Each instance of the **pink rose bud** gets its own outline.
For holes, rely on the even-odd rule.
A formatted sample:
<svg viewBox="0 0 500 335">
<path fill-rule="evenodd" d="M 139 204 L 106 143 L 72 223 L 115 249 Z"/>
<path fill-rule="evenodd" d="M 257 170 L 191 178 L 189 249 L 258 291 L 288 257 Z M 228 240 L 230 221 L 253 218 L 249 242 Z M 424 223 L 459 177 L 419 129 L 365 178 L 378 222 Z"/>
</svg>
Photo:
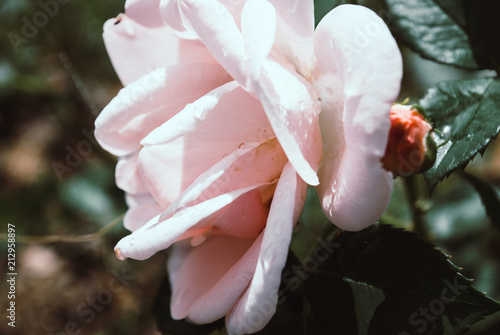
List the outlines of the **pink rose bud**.
<svg viewBox="0 0 500 335">
<path fill-rule="evenodd" d="M 390 110 L 391 127 L 384 157 L 381 160 L 384 169 L 391 172 L 396 176 L 406 176 L 426 171 L 434 164 L 436 156 L 436 145 L 431 135 L 432 127 L 424 115 L 426 115 L 422 107 L 418 105 L 408 105 L 394 104 Z"/>
</svg>

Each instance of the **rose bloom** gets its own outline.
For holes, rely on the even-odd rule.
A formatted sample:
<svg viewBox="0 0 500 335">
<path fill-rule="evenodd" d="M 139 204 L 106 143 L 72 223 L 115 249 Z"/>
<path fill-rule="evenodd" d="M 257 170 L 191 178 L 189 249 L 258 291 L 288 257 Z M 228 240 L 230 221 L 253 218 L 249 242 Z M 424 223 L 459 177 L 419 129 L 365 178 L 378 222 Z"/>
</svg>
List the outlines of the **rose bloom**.
<svg viewBox="0 0 500 335">
<path fill-rule="evenodd" d="M 186 318 L 195 323 L 209 323 L 225 316 L 228 334 L 253 333 L 263 328 L 275 312 L 281 275 L 287 256 L 293 228 L 303 208 L 308 184 L 316 186 L 325 215 L 336 225 L 346 230 L 359 230 L 375 222 L 387 207 L 392 187 L 392 174 L 381 167 L 390 128 L 389 110 L 399 91 L 402 72 L 401 56 L 395 42 L 383 21 L 367 8 L 351 5 L 339 6 L 326 15 L 314 31 L 313 1 L 255 0 L 242 1 L 222 0 L 127 0 L 124 13 L 104 25 L 104 40 L 112 62 L 124 86 L 96 120 L 96 137 L 104 148 L 119 157 L 116 172 L 117 185 L 126 192 L 129 208 L 123 224 L 133 232 L 117 244 L 115 250 L 119 258 L 144 259 L 171 246 L 168 268 L 172 289 L 171 312 L 174 319 Z"/>
</svg>

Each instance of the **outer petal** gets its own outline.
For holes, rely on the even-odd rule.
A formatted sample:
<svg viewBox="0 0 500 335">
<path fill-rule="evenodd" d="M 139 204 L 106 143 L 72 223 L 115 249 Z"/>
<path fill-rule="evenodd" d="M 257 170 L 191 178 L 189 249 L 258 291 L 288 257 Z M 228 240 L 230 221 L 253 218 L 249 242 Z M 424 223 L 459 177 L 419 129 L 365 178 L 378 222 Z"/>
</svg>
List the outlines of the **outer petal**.
<svg viewBox="0 0 500 335">
<path fill-rule="evenodd" d="M 198 204 L 181 210 L 176 213 L 167 220 L 156 223 L 154 219 L 135 232 L 119 241 L 115 248 L 117 255 L 120 259 L 128 258 L 132 258 L 140 260 L 147 259 L 157 252 L 167 248 L 181 236 L 186 231 L 202 220 L 222 209 L 243 194 L 249 191 L 264 185 L 265 184 L 258 184 L 221 195 Z"/>
<path fill-rule="evenodd" d="M 289 71 L 277 63 L 266 60 L 260 80 L 253 83 L 257 94 L 260 99 L 275 133 L 288 158 L 300 176 L 308 183 L 312 185 L 318 185 L 316 170 L 320 162 L 322 148 L 321 135 L 318 123 L 320 108 L 316 95 L 310 84 L 297 74 Z"/>
<path fill-rule="evenodd" d="M 134 231 L 138 229 L 143 226 L 156 216 L 159 216 L 164 210 L 155 200 L 148 192 L 143 194 L 126 194 L 126 198 L 129 208 L 125 215 L 124 220 L 123 218 L 124 227 L 130 231 Z"/>
<path fill-rule="evenodd" d="M 255 270 L 262 238 L 245 240 L 224 236 L 212 236 L 199 246 L 193 248 L 186 254 L 178 254 L 174 252 L 168 262 L 174 264 L 180 262 L 174 258 L 181 257 L 182 265 L 174 272 L 172 283 L 172 290 L 171 311 L 174 319 L 188 318 L 195 323 L 210 323 L 224 316 L 230 310 L 247 286 Z"/>
<path fill-rule="evenodd" d="M 115 172 L 116 182 L 117 186 L 123 190 L 128 193 L 137 194 L 148 193 L 149 191 L 144 182 L 138 166 L 138 157 L 139 151 L 126 156 L 119 157 Z"/>
<path fill-rule="evenodd" d="M 278 290 L 281 280 L 281 273 L 287 258 L 289 245 L 294 224 L 299 216 L 304 204 L 307 190 L 307 186 L 297 174 L 290 164 L 286 164 L 276 190 L 271 207 L 255 273 L 249 287 L 233 309 L 226 317 L 226 323 L 229 334 L 244 334 L 253 333 L 262 329 L 274 315 L 278 296 Z"/>
<path fill-rule="evenodd" d="M 103 37 L 109 56 L 118 75 L 124 86 L 129 84 L 148 73 L 158 68 L 177 64 L 180 60 L 185 63 L 217 64 L 207 49 L 201 44 L 179 39 L 166 27 L 162 25 L 152 27 L 142 25 L 127 15 L 121 14 L 117 18 L 108 20 L 104 25 Z M 144 9 L 145 13 L 140 13 L 140 7 L 134 4 L 132 13 L 142 22 L 145 18 L 145 14 L 150 15 L 149 10 Z M 156 24 L 154 18 L 157 14 L 152 16 L 151 24 Z"/>
<path fill-rule="evenodd" d="M 144 225 L 149 221 L 163 212 L 163 208 L 156 203 L 148 204 L 143 204 L 132 207 L 128 209 L 125 215 L 124 220 L 124 227 L 132 232 L 135 231 Z"/>
<path fill-rule="evenodd" d="M 373 12 L 365 7 L 350 5 L 345 5 L 336 8 L 323 18 L 315 33 L 315 49 L 317 60 L 314 81 L 322 100 L 321 124 L 324 147 L 323 158 L 319 173 L 321 183 L 318 189 L 324 212 L 335 225 L 348 230 L 358 230 L 368 226 L 376 221 L 384 211 L 388 203 L 392 187 L 391 174 L 382 169 L 380 159 L 384 156 L 390 125 L 389 113 L 391 105 L 399 93 L 402 70 L 401 55 L 395 42 L 384 22 Z"/>
<path fill-rule="evenodd" d="M 119 94 L 109 103 L 96 120 L 96 129 L 95 136 L 103 148 L 118 156 L 126 155 L 140 148 L 140 142 L 147 134 L 183 109 L 185 105 L 197 99 L 214 88 L 225 83 L 229 79 L 224 71 L 218 65 L 202 64 L 183 64 L 158 69 L 148 74 L 121 90 Z"/>
</svg>

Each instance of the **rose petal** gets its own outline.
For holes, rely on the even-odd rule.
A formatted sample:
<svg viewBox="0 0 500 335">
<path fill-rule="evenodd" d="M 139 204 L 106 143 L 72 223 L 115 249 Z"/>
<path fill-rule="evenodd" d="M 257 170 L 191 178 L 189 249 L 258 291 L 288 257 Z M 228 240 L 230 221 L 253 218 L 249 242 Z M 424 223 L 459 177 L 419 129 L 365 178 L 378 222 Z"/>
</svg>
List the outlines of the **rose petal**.
<svg viewBox="0 0 500 335">
<path fill-rule="evenodd" d="M 155 27 L 163 25 L 163 22 L 159 13 L 159 8 L 160 0 L 126 0 L 125 5 L 125 12 L 127 16 L 131 18 L 138 23 L 144 26 L 149 27 Z"/>
<path fill-rule="evenodd" d="M 138 229 L 146 224 L 152 219 L 156 216 L 158 216 L 162 213 L 164 209 L 157 203 L 150 193 L 134 194 L 126 193 L 126 201 L 129 208 L 126 213 L 123 220 L 124 227 L 130 231 L 134 231 Z"/>
<path fill-rule="evenodd" d="M 253 190 L 237 198 L 222 215 L 213 222 L 212 229 L 212 234 L 219 235 L 234 236 L 232 237 L 251 239 L 257 238 L 266 224 L 268 214 L 268 210 L 263 205 L 263 201 L 261 194 L 258 190 Z"/>
<path fill-rule="evenodd" d="M 199 246 L 190 249 L 189 253 L 185 253 L 185 250 L 178 254 L 174 244 L 174 251 L 169 260 L 169 270 L 174 270 L 172 285 L 171 313 L 174 319 L 181 319 L 187 317 L 195 323 L 210 323 L 224 316 L 232 307 L 245 288 L 252 277 L 258 257 L 259 249 L 262 237 L 255 241 L 223 236 L 212 236 Z"/>
<path fill-rule="evenodd" d="M 132 207 L 128 209 L 123 220 L 124 227 L 132 232 L 138 229 L 144 225 L 153 218 L 157 216 L 162 213 L 163 209 L 162 207 L 155 203 L 153 204 L 147 204 L 139 205 Z"/>
<path fill-rule="evenodd" d="M 191 40 L 196 43 L 200 42 L 198 36 L 191 26 L 186 20 L 183 14 L 181 9 L 179 0 L 160 0 L 160 14 L 163 21 L 172 31 L 178 38 L 185 40 Z"/>
<path fill-rule="evenodd" d="M 140 154 L 139 163 L 143 171 L 144 179 L 151 191 L 161 204 L 171 203 L 175 199 L 204 172 L 213 167 L 209 175 L 227 170 L 233 163 L 231 156 L 235 159 L 246 152 L 253 143 L 257 145 L 273 138 L 274 134 L 258 100 L 252 97 L 234 82 L 222 86 L 189 105 L 182 111 L 160 127 L 156 129 L 146 138 L 141 143 L 145 145 Z M 214 166 L 225 158 L 225 163 Z"/>
<path fill-rule="evenodd" d="M 227 75 L 218 65 L 200 64 L 183 64 L 155 70 L 126 87 L 109 103 L 96 120 L 96 130 L 95 135 L 101 146 L 113 154 L 119 156 L 126 155 L 140 148 L 140 142 L 147 134 L 183 109 L 185 105 L 197 99 L 214 88 L 225 83 L 228 79 Z"/>
<path fill-rule="evenodd" d="M 313 66 L 314 54 L 313 40 L 314 24 L 314 2 L 310 0 L 268 0 L 276 9 L 278 20 L 278 29 L 276 39 L 278 44 L 277 51 L 285 56 L 290 63 L 293 64 L 297 72 L 306 78 L 311 78 L 311 70 Z"/>
<path fill-rule="evenodd" d="M 181 63 L 209 64 L 216 65 L 216 62 L 209 52 L 202 44 L 180 39 L 172 33 L 170 29 L 162 25 L 153 27 L 144 26 L 138 23 L 127 15 L 121 14 L 116 18 L 107 20 L 104 25 L 103 39 L 113 66 L 124 86 L 128 85 L 150 72 L 162 67 L 167 67 Z"/>
<path fill-rule="evenodd" d="M 180 7 L 181 14 L 203 42 L 214 57 L 226 70 L 234 79 L 240 83 L 246 83 L 246 73 L 245 46 L 243 38 L 231 14 L 222 4 L 215 0 L 196 1 L 194 0 L 177 0 Z"/>
<path fill-rule="evenodd" d="M 137 194 L 146 193 L 150 192 L 143 181 L 138 165 L 138 158 L 139 150 L 127 156 L 123 156 L 119 158 L 116 167 L 115 175 L 116 179 L 116 183 L 118 187 L 128 193 Z"/>
<path fill-rule="evenodd" d="M 240 196 L 227 206 L 215 212 L 210 216 L 200 221 L 180 236 L 177 240 L 180 241 L 184 239 L 195 238 L 190 241 L 193 246 L 198 245 L 204 241 L 208 235 L 218 235 L 231 236 L 241 238 L 253 239 L 257 237 L 265 226 L 267 218 L 268 210 L 263 204 L 267 203 L 273 196 L 277 181 L 272 183 L 262 185 Z"/>
<path fill-rule="evenodd" d="M 187 188 L 173 201 L 161 217 L 165 218 L 179 208 L 197 203 L 204 200 L 250 185 L 260 183 L 271 183 L 277 179 L 280 175 L 283 167 L 287 161 L 286 157 L 283 152 L 275 138 L 258 145 L 254 145 L 239 149 L 230 154 L 225 158 L 204 172 Z M 158 188 L 154 188 L 151 183 L 150 187 L 156 199 L 160 199 L 156 193 L 162 191 Z M 158 174 L 156 178 L 158 179 L 161 174 Z"/>
<path fill-rule="evenodd" d="M 276 13 L 274 8 L 267 0 L 248 0 L 243 8 L 241 25 L 241 29 L 244 41 L 247 62 L 246 71 L 247 80 L 253 81 L 258 80 L 261 74 L 262 65 L 271 50 L 275 39 L 276 25 Z M 247 82 L 239 82 L 243 85 L 248 86 Z"/>
<path fill-rule="evenodd" d="M 188 104 L 181 112 L 174 116 L 170 120 L 151 132 L 141 143 L 146 146 L 151 146 L 171 142 L 183 136 L 191 136 L 205 142 L 228 142 L 238 146 L 243 142 L 259 142 L 274 137 L 269 122 L 259 101 L 249 94 L 240 86 L 233 81 L 220 86 L 192 103 Z"/>
<path fill-rule="evenodd" d="M 284 168 L 275 193 L 264 234 L 259 257 L 255 273 L 248 289 L 230 313 L 226 317 L 226 326 L 229 334 L 245 334 L 257 332 L 263 328 L 275 313 L 279 287 L 281 282 L 281 273 L 286 261 L 293 227 L 301 212 L 305 201 L 307 185 L 301 180 L 289 162 Z"/>
<path fill-rule="evenodd" d="M 319 170 L 320 184 L 318 191 L 324 212 L 333 223 L 346 230 L 359 230 L 368 226 L 376 221 L 384 211 L 388 203 L 392 186 L 392 176 L 383 169 L 380 160 L 384 155 L 390 126 L 389 113 L 392 104 L 399 92 L 402 70 L 401 54 L 390 32 L 381 19 L 373 11 L 361 6 L 346 5 L 335 8 L 320 22 L 315 33 L 315 52 L 317 57 L 315 86 L 320 93 L 322 101 L 321 123 L 324 147 L 322 163 Z"/>
<path fill-rule="evenodd" d="M 115 248 L 117 255 L 121 258 L 132 258 L 140 260 L 147 259 L 157 252 L 167 248 L 181 236 L 186 231 L 203 219 L 218 211 L 232 202 L 241 195 L 264 184 L 253 185 L 224 194 L 205 201 L 194 206 L 188 207 L 177 212 L 167 220 L 154 223 L 151 221 L 130 235 L 125 237 L 119 241 Z"/>
<path fill-rule="evenodd" d="M 310 84 L 297 74 L 289 71 L 277 63 L 266 60 L 260 80 L 252 83 L 261 102 L 276 135 L 288 158 L 298 173 L 308 184 L 315 185 L 319 183 L 316 173 L 321 157 L 322 144 L 318 120 L 320 106 Z"/>
</svg>

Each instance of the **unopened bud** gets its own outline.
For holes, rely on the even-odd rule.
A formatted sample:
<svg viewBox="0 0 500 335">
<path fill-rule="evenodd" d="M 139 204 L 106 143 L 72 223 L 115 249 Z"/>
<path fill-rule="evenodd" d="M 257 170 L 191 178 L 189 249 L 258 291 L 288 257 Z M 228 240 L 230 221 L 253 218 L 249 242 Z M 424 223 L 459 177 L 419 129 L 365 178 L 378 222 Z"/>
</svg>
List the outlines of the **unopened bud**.
<svg viewBox="0 0 500 335">
<path fill-rule="evenodd" d="M 408 105 L 394 104 L 390 110 L 391 127 L 385 154 L 381 160 L 384 169 L 391 172 L 396 176 L 406 176 L 426 171 L 434 164 L 436 156 L 436 145 L 431 135 L 432 131 L 432 127 L 426 119 L 424 109 L 418 105 Z"/>
</svg>

